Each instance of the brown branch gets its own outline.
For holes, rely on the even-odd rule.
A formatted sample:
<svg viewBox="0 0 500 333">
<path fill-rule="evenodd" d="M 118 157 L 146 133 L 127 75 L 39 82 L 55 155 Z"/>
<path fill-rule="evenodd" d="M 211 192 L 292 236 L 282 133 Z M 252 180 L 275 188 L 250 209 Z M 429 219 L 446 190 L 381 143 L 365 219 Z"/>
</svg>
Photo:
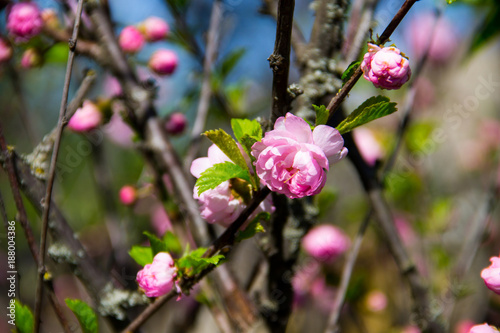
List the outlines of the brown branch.
<svg viewBox="0 0 500 333">
<path fill-rule="evenodd" d="M 293 16 L 295 0 L 280 0 L 278 1 L 276 37 L 274 51 L 268 59 L 273 72 L 272 99 L 272 111 L 270 120 L 273 125 L 277 118 L 286 114 L 290 107 L 290 99 L 287 92 L 288 84 L 288 78 L 290 62 L 291 39 L 293 23 Z"/>
<path fill-rule="evenodd" d="M 216 0 L 213 4 L 208 34 L 207 39 L 207 43 L 203 67 L 203 74 L 201 92 L 196 117 L 191 134 L 191 144 L 185 159 L 184 167 L 188 170 L 198 151 L 202 138 L 201 135 L 204 129 L 208 114 L 212 92 L 211 85 L 211 77 L 212 67 L 216 59 L 218 46 L 219 46 L 221 24 L 223 17 L 223 5 L 220 0 Z"/>
<path fill-rule="evenodd" d="M 46 191 L 44 199 L 44 210 L 42 216 L 42 224 L 39 256 L 38 275 L 36 291 L 34 318 L 34 332 L 38 333 L 40 328 L 40 318 L 42 305 L 43 291 L 43 279 L 45 272 L 45 260 L 46 248 L 48 225 L 52 192 L 55 176 L 57 159 L 59 151 L 65 119 L 65 114 L 67 106 L 67 102 L 72 71 L 75 54 L 75 48 L 77 41 L 78 32 L 81 20 L 81 16 L 84 1 L 82 0 L 78 3 L 76 16 L 72 36 L 68 43 L 69 49 L 69 55 L 68 59 L 61 103 L 58 121 L 58 129 L 54 145 L 49 172 Z"/>
<path fill-rule="evenodd" d="M 362 71 L 360 67 L 358 67 L 349 80 L 345 84 L 342 88 L 331 100 L 326 109 L 329 110 L 330 118 L 340 106 L 343 101 L 362 75 Z M 385 44 L 388 40 L 399 24 L 417 0 L 406 0 L 389 24 L 378 39 L 376 43 L 378 45 Z"/>
</svg>

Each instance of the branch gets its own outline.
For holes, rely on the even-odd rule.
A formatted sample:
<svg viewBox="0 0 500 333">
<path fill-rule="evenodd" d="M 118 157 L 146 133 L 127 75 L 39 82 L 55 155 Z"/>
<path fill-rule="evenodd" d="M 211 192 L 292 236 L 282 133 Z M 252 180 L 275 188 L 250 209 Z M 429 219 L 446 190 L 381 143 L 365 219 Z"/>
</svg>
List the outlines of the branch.
<svg viewBox="0 0 500 333">
<path fill-rule="evenodd" d="M 359 65 L 356 70 L 351 77 L 345 84 L 335 97 L 333 97 L 327 107 L 330 117 L 332 117 L 333 113 L 338 109 L 345 98 L 357 82 L 362 75 L 362 71 Z M 378 45 L 385 44 L 388 40 L 399 24 L 417 0 L 406 0 L 402 6 L 391 21 L 382 34 L 378 39 L 376 43 Z"/>
<path fill-rule="evenodd" d="M 295 0 L 280 0 L 278 1 L 276 37 L 274 51 L 268 59 L 273 72 L 272 103 L 271 124 L 274 124 L 277 118 L 286 114 L 290 107 L 290 99 L 287 92 L 288 84 L 288 78 L 290 63 L 290 59 L 291 39 L 293 23 L 293 16 Z"/>
<path fill-rule="evenodd" d="M 200 136 L 204 129 L 209 109 L 211 96 L 212 92 L 211 87 L 211 77 L 212 67 L 216 59 L 218 46 L 219 46 L 221 24 L 223 17 L 223 5 L 220 0 L 216 0 L 213 4 L 207 40 L 207 44 L 205 53 L 205 57 L 203 67 L 203 74 L 201 92 L 196 118 L 191 134 L 191 143 L 184 164 L 187 170 L 198 152 L 201 141 L 201 136 Z"/>
<path fill-rule="evenodd" d="M 44 209 L 42 217 L 42 224 L 40 246 L 40 253 L 38 269 L 38 275 L 36 291 L 34 321 L 34 332 L 38 333 L 40 328 L 40 319 L 43 294 L 43 277 L 45 273 L 45 259 L 48 223 L 53 185 L 55 178 L 56 164 L 60 146 L 63 128 L 65 120 L 65 115 L 73 64 L 75 53 L 75 48 L 77 41 L 78 32 L 80 24 L 84 1 L 80 0 L 78 4 L 76 17 L 71 38 L 68 43 L 69 49 L 69 53 L 63 90 L 63 94 L 60 107 L 57 132 L 52 155 L 46 191 L 44 199 Z"/>
</svg>

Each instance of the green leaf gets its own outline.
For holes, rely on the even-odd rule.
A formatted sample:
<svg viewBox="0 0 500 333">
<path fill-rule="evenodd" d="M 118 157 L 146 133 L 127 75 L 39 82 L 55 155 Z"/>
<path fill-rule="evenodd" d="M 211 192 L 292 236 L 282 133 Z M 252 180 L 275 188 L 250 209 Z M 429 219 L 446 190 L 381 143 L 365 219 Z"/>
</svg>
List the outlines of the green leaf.
<svg viewBox="0 0 500 333">
<path fill-rule="evenodd" d="M 153 257 L 160 252 L 168 252 L 167 244 L 153 234 L 149 232 L 146 231 L 142 233 L 147 236 L 150 242 L 151 248 L 152 249 Z"/>
<path fill-rule="evenodd" d="M 222 61 L 219 72 L 223 80 L 224 79 L 231 73 L 231 72 L 244 55 L 246 51 L 244 48 L 239 48 L 229 53 Z"/>
<path fill-rule="evenodd" d="M 397 110 L 396 103 L 390 101 L 389 97 L 381 96 L 375 96 L 368 99 L 364 102 L 345 119 L 335 128 L 342 134 L 346 133 L 357 127 L 382 117 L 393 113 Z"/>
<path fill-rule="evenodd" d="M 246 135 L 254 138 L 258 140 L 262 139 L 262 129 L 260 124 L 257 120 L 242 119 L 233 118 L 231 121 L 231 126 L 235 136 L 238 141 L 243 144 L 241 138 Z"/>
<path fill-rule="evenodd" d="M 360 65 L 361 63 L 361 61 L 353 61 L 347 68 L 343 73 L 341 77 L 342 81 L 343 81 L 343 85 L 350 79 L 356 70 Z"/>
<path fill-rule="evenodd" d="M 84 333 L 98 333 L 98 326 L 97 317 L 95 313 L 91 307 L 83 301 L 78 299 L 70 299 L 68 298 L 64 300 L 69 308 L 70 308 L 77 318 L 81 326 Z"/>
<path fill-rule="evenodd" d="M 264 228 L 260 222 L 262 220 L 269 221 L 270 217 L 271 217 L 270 213 L 266 212 L 261 212 L 252 220 L 244 230 L 239 231 L 235 237 L 235 241 L 238 242 L 252 237 L 256 234 L 261 232 L 265 232 Z"/>
<path fill-rule="evenodd" d="M 167 232 L 163 237 L 163 241 L 165 244 L 169 253 L 181 254 L 182 252 L 182 246 L 177 236 L 172 233 L 171 231 L 167 231 Z"/>
<path fill-rule="evenodd" d="M 500 5 L 496 4 L 489 8 L 488 13 L 485 19 L 483 20 L 481 25 L 478 29 L 473 35 L 473 39 L 470 47 L 470 51 L 472 52 L 476 51 L 490 41 L 496 36 L 500 33 L 500 26 L 498 23 L 500 20 Z"/>
<path fill-rule="evenodd" d="M 181 275 L 189 277 L 193 276 L 199 273 L 210 266 L 213 265 L 217 266 L 223 263 L 225 258 L 223 254 L 215 255 L 209 258 L 202 258 L 203 254 L 206 252 L 206 248 L 201 247 L 193 251 L 184 255 L 184 256 L 177 260 L 176 264 L 179 271 Z"/>
<path fill-rule="evenodd" d="M 154 255 L 153 257 L 153 252 L 151 247 L 139 246 L 133 246 L 129 252 L 129 255 L 140 265 L 144 267 L 147 264 L 151 264 L 153 261 Z"/>
<path fill-rule="evenodd" d="M 66 43 L 56 43 L 49 49 L 48 49 L 44 55 L 44 58 L 45 62 L 50 63 L 67 63 L 69 52 L 68 44 Z"/>
<path fill-rule="evenodd" d="M 233 163 L 229 162 L 225 162 L 216 164 L 203 172 L 196 182 L 196 186 L 198 186 L 198 195 L 200 195 L 207 190 L 212 189 L 216 187 L 223 182 L 231 179 L 232 178 L 240 178 L 250 182 L 250 178 L 249 174 L 248 169 L 243 169 L 239 166 Z"/>
<path fill-rule="evenodd" d="M 32 313 L 30 309 L 27 305 L 23 305 L 20 301 L 16 299 L 14 307 L 15 307 L 15 323 L 18 333 L 33 333 L 34 329 L 34 318 Z M 8 316 L 8 320 L 13 319 Z"/>
<path fill-rule="evenodd" d="M 329 113 L 325 106 L 323 105 L 319 106 L 313 105 L 313 107 L 316 113 L 316 119 L 315 126 L 321 125 L 325 125 L 327 122 L 329 117 Z"/>
<path fill-rule="evenodd" d="M 216 130 L 211 130 L 204 133 L 209 139 L 221 149 L 223 153 L 237 165 L 243 169 L 248 170 L 248 166 L 241 152 L 234 139 L 222 129 Z"/>
</svg>

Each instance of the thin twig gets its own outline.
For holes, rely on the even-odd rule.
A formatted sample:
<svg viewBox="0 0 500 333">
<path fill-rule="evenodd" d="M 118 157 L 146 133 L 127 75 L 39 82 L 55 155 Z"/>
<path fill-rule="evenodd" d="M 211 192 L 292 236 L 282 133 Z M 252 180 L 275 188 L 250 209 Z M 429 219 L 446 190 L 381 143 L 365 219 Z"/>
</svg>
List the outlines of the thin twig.
<svg viewBox="0 0 500 333">
<path fill-rule="evenodd" d="M 223 17 L 223 5 L 220 0 L 216 0 L 213 4 L 208 34 L 207 39 L 207 43 L 203 67 L 203 74 L 200 99 L 198 105 L 196 117 L 191 134 L 191 143 L 186 156 L 184 164 L 186 169 L 188 169 L 198 152 L 201 141 L 201 137 L 200 135 L 203 131 L 205 126 L 208 114 L 212 92 L 211 85 L 211 81 L 212 67 L 216 60 L 220 37 L 221 24 Z"/>
<path fill-rule="evenodd" d="M 293 23 L 293 16 L 295 4 L 295 0 L 280 0 L 278 1 L 276 37 L 274 51 L 268 59 L 273 72 L 272 99 L 272 110 L 270 120 L 272 125 L 280 116 L 284 116 L 290 107 L 290 99 L 287 91 L 288 85 L 288 78 L 290 63 L 291 40 Z"/>
<path fill-rule="evenodd" d="M 331 100 L 326 109 L 329 110 L 330 117 L 334 114 L 361 76 L 363 72 L 359 66 L 358 67 L 349 80 L 345 84 L 342 88 Z M 382 34 L 378 39 L 376 44 L 378 45 L 385 44 L 388 40 L 399 24 L 417 0 L 406 0 Z"/>
<path fill-rule="evenodd" d="M 42 305 L 43 291 L 43 279 L 45 272 L 45 259 L 46 247 L 48 224 L 52 192 L 55 176 L 56 166 L 65 118 L 70 83 L 75 53 L 75 48 L 77 44 L 77 40 L 84 0 L 80 0 L 78 4 L 72 36 L 68 43 L 69 47 L 69 53 L 60 108 L 58 122 L 58 130 L 52 155 L 46 192 L 44 200 L 44 209 L 42 217 L 42 224 L 39 256 L 38 274 L 35 304 L 35 313 L 34 332 L 38 333 L 40 328 L 40 318 Z"/>
</svg>

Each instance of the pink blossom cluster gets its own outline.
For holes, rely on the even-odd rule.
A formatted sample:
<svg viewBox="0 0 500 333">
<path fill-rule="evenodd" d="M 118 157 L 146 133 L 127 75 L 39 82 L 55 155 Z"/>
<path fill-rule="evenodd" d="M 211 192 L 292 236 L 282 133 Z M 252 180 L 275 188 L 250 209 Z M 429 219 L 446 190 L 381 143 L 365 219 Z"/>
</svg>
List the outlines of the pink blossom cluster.
<svg viewBox="0 0 500 333">
<path fill-rule="evenodd" d="M 217 223 L 227 228 L 238 216 L 246 206 L 240 196 L 233 192 L 229 181 L 225 181 L 213 189 L 204 192 L 198 195 L 198 187 L 194 187 L 193 196 L 199 202 L 200 206 L 201 215 L 208 223 Z M 193 176 L 199 178 L 204 171 L 218 163 L 230 162 L 230 160 L 216 145 L 212 145 L 208 150 L 208 156 L 196 159 L 192 163 L 190 170 Z M 272 205 L 271 197 L 263 201 L 253 215 L 263 211 L 271 212 L 275 209 Z"/>
<path fill-rule="evenodd" d="M 82 107 L 77 109 L 77 110 L 71 118 L 68 123 L 68 128 L 76 132 L 87 132 L 92 130 L 98 127 L 102 123 L 103 119 L 103 115 L 98 106 L 89 100 L 84 100 Z"/>
<path fill-rule="evenodd" d="M 136 279 L 140 288 L 145 292 L 146 296 L 151 297 L 158 297 L 166 294 L 174 288 L 175 284 L 175 279 L 177 275 L 177 269 L 174 261 L 170 254 L 165 252 L 159 252 L 154 258 L 152 263 L 145 265 L 143 269 L 138 272 Z"/>
<path fill-rule="evenodd" d="M 408 81 L 411 75 L 411 70 L 409 65 L 409 61 L 406 57 L 402 55 L 400 50 L 395 47 L 387 47 L 381 48 L 374 44 L 368 43 L 368 51 L 364 56 L 361 66 L 365 79 L 373 83 L 375 87 L 388 90 L 399 89 L 402 85 Z"/>
<path fill-rule="evenodd" d="M 8 14 L 7 21 L 7 29 L 11 35 L 15 38 L 16 42 L 25 42 L 40 33 L 43 27 L 43 22 L 40 10 L 36 4 L 32 2 L 20 2 L 12 5 Z"/>
<path fill-rule="evenodd" d="M 329 126 L 319 125 L 312 131 L 308 123 L 301 118 L 289 113 L 284 117 L 278 118 L 275 123 L 274 130 L 267 132 L 261 142 L 256 142 L 252 147 L 252 154 L 256 159 L 255 165 L 257 174 L 265 185 L 274 192 L 283 194 L 292 199 L 318 194 L 326 183 L 326 175 L 330 165 L 339 161 L 347 155 L 347 150 L 344 146 L 343 138 L 337 130 Z"/>
<path fill-rule="evenodd" d="M 332 225 L 323 225 L 312 228 L 302 239 L 302 246 L 307 253 L 317 260 L 322 261 L 331 262 L 346 251 L 350 245 L 350 239 L 346 236 L 342 230 Z"/>
</svg>

